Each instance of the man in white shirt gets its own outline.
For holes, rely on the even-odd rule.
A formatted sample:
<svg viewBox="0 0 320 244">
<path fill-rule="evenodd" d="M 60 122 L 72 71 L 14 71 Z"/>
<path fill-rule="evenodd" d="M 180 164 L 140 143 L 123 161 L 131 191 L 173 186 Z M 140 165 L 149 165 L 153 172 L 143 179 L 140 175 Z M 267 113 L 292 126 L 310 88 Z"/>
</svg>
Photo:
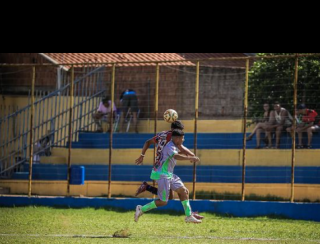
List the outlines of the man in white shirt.
<svg viewBox="0 0 320 244">
<path fill-rule="evenodd" d="M 94 122 L 96 123 L 97 127 L 97 132 L 103 132 L 101 121 L 101 119 L 106 118 L 109 124 L 109 128 L 108 132 L 110 132 L 111 124 L 110 126 L 111 118 L 111 101 L 108 96 L 106 98 L 101 101 L 97 110 L 97 113 L 94 113 L 93 116 Z M 116 110 L 117 110 L 115 105 L 113 102 L 113 113 L 116 114 Z"/>
</svg>

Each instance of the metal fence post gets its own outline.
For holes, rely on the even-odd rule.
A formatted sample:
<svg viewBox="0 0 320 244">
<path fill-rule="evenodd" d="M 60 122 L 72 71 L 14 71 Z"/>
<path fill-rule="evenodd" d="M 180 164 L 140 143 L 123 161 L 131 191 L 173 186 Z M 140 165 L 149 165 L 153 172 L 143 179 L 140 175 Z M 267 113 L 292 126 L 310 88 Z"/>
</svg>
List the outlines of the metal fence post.
<svg viewBox="0 0 320 244">
<path fill-rule="evenodd" d="M 74 99 L 73 101 L 74 96 L 73 92 L 74 88 L 74 68 L 72 65 L 71 70 L 71 75 L 70 86 L 70 90 L 69 111 L 70 109 L 69 116 L 69 137 L 68 158 L 68 166 L 67 185 L 67 193 L 70 194 L 70 183 L 71 165 L 71 157 L 72 139 L 72 119 L 73 111 Z"/>
<path fill-rule="evenodd" d="M 35 81 L 35 66 L 33 66 L 32 69 L 32 77 L 31 96 L 31 103 L 30 122 L 30 141 L 29 158 L 30 156 L 29 163 L 29 178 L 28 193 L 28 197 L 31 197 L 32 187 L 32 173 L 33 155 L 33 125 L 34 107 L 34 99 Z"/>
<path fill-rule="evenodd" d="M 295 159 L 295 147 L 296 143 L 295 142 L 296 134 L 295 129 L 296 131 L 296 117 L 297 99 L 297 90 L 298 72 L 298 56 L 296 56 L 295 61 L 295 65 L 294 84 L 294 111 L 293 128 L 294 128 L 292 131 L 292 151 L 291 170 L 291 195 L 290 202 L 294 202 L 294 177 Z"/>
<path fill-rule="evenodd" d="M 244 100 L 244 108 L 243 127 L 243 150 L 242 169 L 242 189 L 241 196 L 242 194 L 241 200 L 244 201 L 245 199 L 245 176 L 246 158 L 246 125 L 247 121 L 248 103 L 248 84 L 249 66 L 249 59 L 247 59 L 246 62 L 246 69 L 245 86 L 244 91 L 245 89 Z"/>
<path fill-rule="evenodd" d="M 199 77 L 200 63 L 201 62 L 197 61 L 196 68 L 196 75 L 195 94 L 195 112 L 194 131 L 194 154 L 197 155 L 197 126 L 198 116 L 199 98 Z M 193 165 L 193 194 L 192 199 L 195 200 L 196 196 L 196 162 L 194 162 Z"/>
<path fill-rule="evenodd" d="M 115 71 L 115 66 L 116 68 L 115 62 L 112 66 L 112 70 L 111 89 L 111 117 L 110 126 L 109 151 L 109 172 L 108 181 L 108 198 L 111 198 L 111 176 L 112 170 L 111 172 L 112 160 L 112 151 L 113 143 L 112 145 L 113 139 L 113 109 L 114 97 Z"/>
</svg>

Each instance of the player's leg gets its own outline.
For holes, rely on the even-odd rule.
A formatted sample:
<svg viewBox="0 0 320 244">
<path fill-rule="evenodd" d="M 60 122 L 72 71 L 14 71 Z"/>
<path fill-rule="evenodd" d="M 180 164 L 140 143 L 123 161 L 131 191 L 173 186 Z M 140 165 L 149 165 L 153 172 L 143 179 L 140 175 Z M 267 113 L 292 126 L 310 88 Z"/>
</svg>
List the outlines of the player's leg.
<svg viewBox="0 0 320 244">
<path fill-rule="evenodd" d="M 145 191 L 148 191 L 155 195 L 159 194 L 158 193 L 158 188 L 154 187 L 150 185 L 146 182 L 144 181 L 139 187 L 136 192 L 135 196 L 137 196 Z"/>
<path fill-rule="evenodd" d="M 156 195 L 158 194 L 158 188 L 154 187 L 150 185 L 146 182 L 144 181 L 139 187 L 136 192 L 135 196 L 137 196 L 145 191 L 148 191 L 153 194 Z M 172 200 L 174 196 L 174 194 L 172 190 L 173 189 L 170 189 L 169 196 L 169 200 Z"/>
<path fill-rule="evenodd" d="M 174 193 L 172 189 L 170 189 L 169 194 L 169 200 L 172 200 L 174 197 Z"/>
<path fill-rule="evenodd" d="M 135 222 L 137 222 L 140 216 L 144 213 L 158 207 L 165 206 L 167 203 L 169 196 L 170 184 L 170 180 L 165 178 L 164 178 L 157 181 L 158 185 L 158 195 L 159 199 L 153 201 L 143 206 L 139 205 L 136 207 L 136 211 L 134 217 Z"/>
<path fill-rule="evenodd" d="M 173 178 L 171 186 L 172 190 L 176 191 L 183 206 L 185 213 L 186 216 L 185 221 L 188 223 L 201 223 L 202 221 L 196 218 L 192 212 L 189 200 L 189 192 L 187 188 L 186 188 L 181 180 L 178 176 L 174 175 L 173 174 Z"/>
</svg>

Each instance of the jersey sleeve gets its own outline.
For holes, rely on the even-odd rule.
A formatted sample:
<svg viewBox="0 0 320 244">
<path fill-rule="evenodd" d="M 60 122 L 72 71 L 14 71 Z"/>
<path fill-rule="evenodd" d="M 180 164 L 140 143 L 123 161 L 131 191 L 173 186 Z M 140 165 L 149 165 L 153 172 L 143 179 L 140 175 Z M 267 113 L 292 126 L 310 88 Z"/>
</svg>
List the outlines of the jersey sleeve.
<svg viewBox="0 0 320 244">
<path fill-rule="evenodd" d="M 157 134 L 157 135 L 153 137 L 154 144 L 155 142 L 157 144 L 159 140 L 160 136 L 159 138 L 159 134 Z"/>
<path fill-rule="evenodd" d="M 173 145 L 171 145 L 168 150 L 168 152 L 167 150 L 168 156 L 173 156 L 179 153 L 179 152 L 178 148 Z"/>
</svg>

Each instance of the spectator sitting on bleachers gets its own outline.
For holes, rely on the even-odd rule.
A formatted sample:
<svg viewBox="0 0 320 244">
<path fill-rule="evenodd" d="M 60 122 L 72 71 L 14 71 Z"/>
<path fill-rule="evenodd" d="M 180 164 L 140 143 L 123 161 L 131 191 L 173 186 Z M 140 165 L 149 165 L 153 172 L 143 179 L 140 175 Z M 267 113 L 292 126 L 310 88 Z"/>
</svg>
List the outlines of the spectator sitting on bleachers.
<svg viewBox="0 0 320 244">
<path fill-rule="evenodd" d="M 296 108 L 296 113 L 295 117 L 296 123 L 296 127 L 298 127 L 303 123 L 302 120 L 302 115 L 300 114 L 298 114 L 298 110 Z M 290 135 L 291 137 L 292 135 L 292 133 L 294 129 L 294 128 L 293 124 L 292 126 L 287 128 L 286 130 Z"/>
<path fill-rule="evenodd" d="M 263 118 L 257 124 L 251 133 L 247 138 L 246 140 L 248 141 L 252 140 L 252 136 L 253 137 L 255 133 L 257 138 L 256 143 L 256 149 L 262 148 L 260 146 L 260 140 L 261 142 L 260 136 L 261 132 L 265 132 L 265 128 L 269 125 L 270 109 L 270 105 L 268 103 L 264 103 L 263 106 L 264 111 Z"/>
<path fill-rule="evenodd" d="M 304 148 L 302 142 L 302 134 L 303 132 L 307 132 L 308 141 L 307 144 L 306 148 L 310 149 L 311 147 L 311 143 L 312 139 L 313 131 L 319 131 L 319 121 L 315 121 L 318 114 L 315 110 L 308 109 L 304 104 L 300 104 L 297 108 L 297 114 L 299 115 L 303 115 L 301 123 L 297 124 L 296 131 L 298 135 L 298 143 L 297 148 L 300 149 Z"/>
<path fill-rule="evenodd" d="M 280 139 L 282 131 L 286 131 L 287 128 L 292 126 L 292 119 L 293 119 L 291 115 L 285 108 L 281 107 L 280 103 L 277 100 L 273 105 L 274 109 L 270 114 L 270 122 L 268 126 L 266 128 L 269 148 L 271 148 L 272 142 L 271 134 L 274 130 L 276 134 L 276 143 L 274 148 L 280 148 Z"/>
<path fill-rule="evenodd" d="M 308 141 L 310 136 L 310 147 L 307 147 L 310 149 L 311 148 L 311 144 L 313 133 L 320 132 L 320 119 L 318 118 L 317 117 L 314 123 L 314 125 L 309 128 L 308 128 L 307 132 L 309 136 L 308 139 Z"/>
<path fill-rule="evenodd" d="M 109 124 L 109 128 L 108 132 L 110 131 L 111 125 L 110 126 L 111 118 L 111 101 L 108 96 L 106 98 L 101 101 L 103 102 L 100 102 L 97 112 L 92 115 L 95 122 L 98 128 L 97 127 L 97 132 L 103 132 L 102 125 L 101 121 L 104 116 L 106 116 L 106 118 Z M 113 112 L 115 118 L 116 110 L 117 110 L 115 105 L 113 102 Z"/>
</svg>

